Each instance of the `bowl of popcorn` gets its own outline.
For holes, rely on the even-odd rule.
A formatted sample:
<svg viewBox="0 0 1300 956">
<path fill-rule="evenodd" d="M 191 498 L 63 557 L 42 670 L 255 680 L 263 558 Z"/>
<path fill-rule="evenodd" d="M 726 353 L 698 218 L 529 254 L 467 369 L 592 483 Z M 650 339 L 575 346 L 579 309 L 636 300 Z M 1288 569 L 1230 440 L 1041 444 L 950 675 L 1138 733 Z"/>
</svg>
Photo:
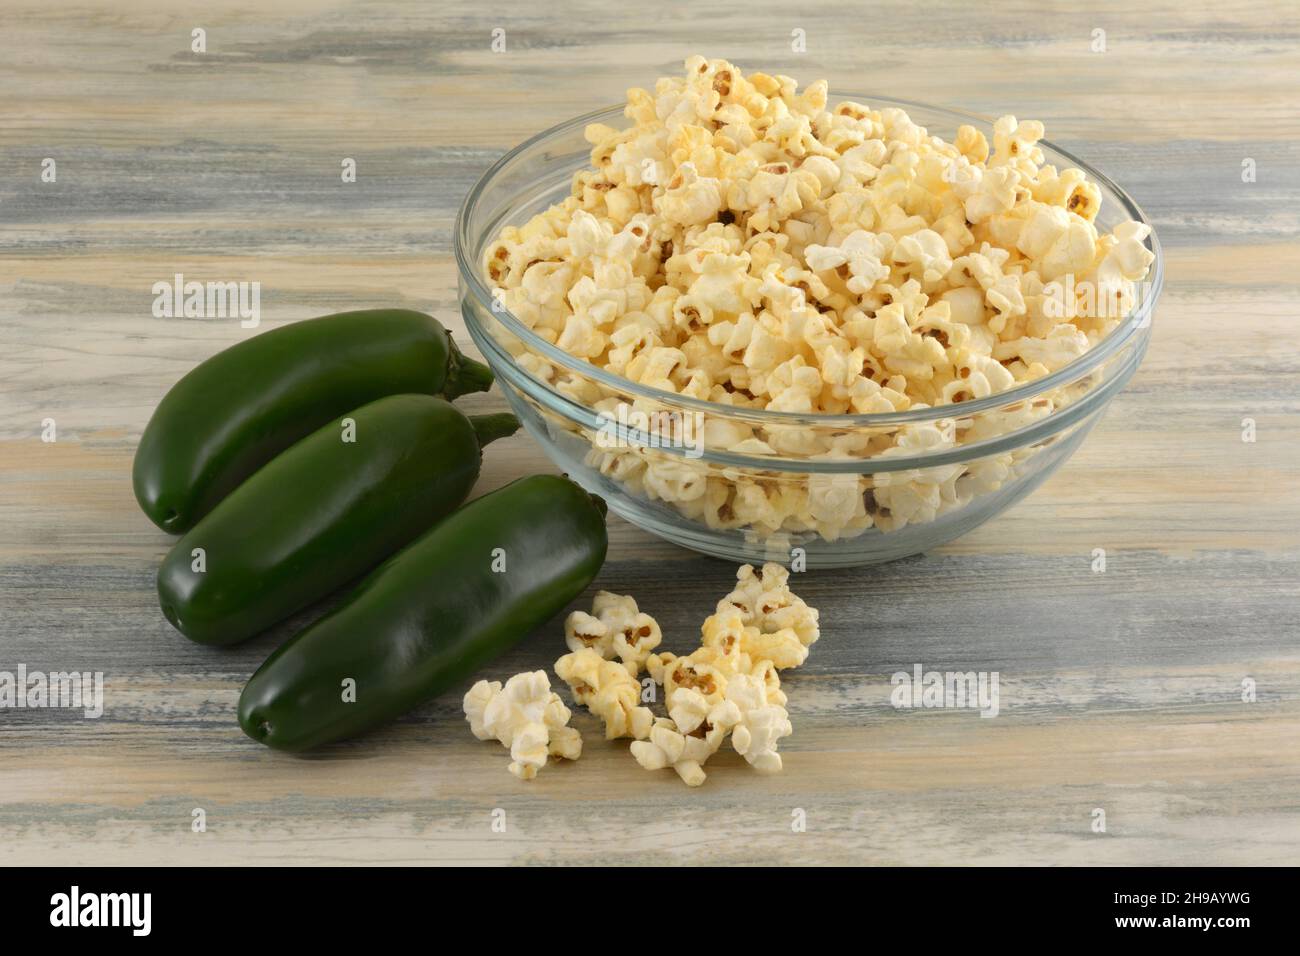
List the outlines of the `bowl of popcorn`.
<svg viewBox="0 0 1300 956">
<path fill-rule="evenodd" d="M 594 112 L 542 132 L 502 157 L 471 190 L 457 219 L 455 238 L 461 312 L 515 412 L 557 465 L 630 522 L 687 548 L 738 561 L 803 559 L 807 566 L 848 566 L 895 559 L 944 544 L 987 520 L 1031 492 L 1070 456 L 1141 363 L 1164 273 L 1159 243 L 1137 204 L 1105 176 L 1044 139 L 1043 124 L 1004 116 L 991 124 L 967 113 L 853 93 L 830 98 L 825 81 L 800 90 L 790 77 L 743 72 L 726 61 L 691 57 L 684 75 L 628 92 L 627 104 Z"/>
</svg>

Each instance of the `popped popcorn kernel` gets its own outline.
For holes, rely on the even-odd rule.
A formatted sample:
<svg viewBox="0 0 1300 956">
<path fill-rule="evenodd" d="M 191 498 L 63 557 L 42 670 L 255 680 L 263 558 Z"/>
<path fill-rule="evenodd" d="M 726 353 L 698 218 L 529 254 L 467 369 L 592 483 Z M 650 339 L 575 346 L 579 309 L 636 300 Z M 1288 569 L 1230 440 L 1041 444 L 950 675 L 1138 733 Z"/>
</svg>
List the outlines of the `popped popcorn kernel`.
<svg viewBox="0 0 1300 956">
<path fill-rule="evenodd" d="M 671 767 L 688 786 L 699 787 L 707 778 L 702 766 L 719 750 L 732 725 L 723 721 L 735 719 L 733 707 L 719 709 L 719 722 L 715 724 L 705 723 L 697 726 L 693 732 L 682 731 L 670 718 L 657 718 L 646 740 L 633 741 L 630 748 L 633 756 L 644 769 L 655 770 Z"/>
<path fill-rule="evenodd" d="M 572 652 L 590 648 L 608 660 L 617 657 L 635 678 L 645 665 L 647 659 L 662 641 L 661 628 L 653 617 L 640 611 L 635 600 L 629 596 L 600 591 L 594 596 L 591 614 L 579 611 L 572 612 L 565 620 L 565 644 Z"/>
<path fill-rule="evenodd" d="M 539 671 L 516 674 L 506 682 L 479 680 L 463 697 L 463 709 L 475 737 L 481 740 L 495 739 L 510 750 L 512 760 L 508 770 L 521 780 L 532 780 L 551 756 L 574 761 L 581 755 L 582 739 L 579 730 L 567 725 L 572 713 L 551 689 L 546 671 Z"/>
<path fill-rule="evenodd" d="M 554 668 L 557 675 L 568 684 L 577 703 L 586 707 L 605 723 L 606 739 L 625 737 L 642 739 L 647 736 L 654 719 L 651 710 L 640 705 L 641 686 L 623 664 L 605 659 L 592 647 L 583 647 L 577 651 L 563 656 L 556 661 Z"/>
<path fill-rule="evenodd" d="M 762 772 L 776 772 L 782 770 L 782 761 L 777 749 L 778 741 L 794 732 L 785 707 L 769 699 L 767 684 L 760 678 L 748 675 L 737 675 L 727 685 L 726 700 L 735 707 L 739 717 L 732 726 L 731 741 L 734 749 L 745 758 L 750 765 Z"/>
<path fill-rule="evenodd" d="M 757 575 L 751 565 L 742 565 L 737 572 L 737 585 L 719 604 L 720 610 L 724 604 L 737 608 L 746 624 L 753 624 L 764 635 L 773 635 L 789 629 L 805 651 L 820 637 L 819 612 L 793 593 L 789 586 L 789 571 L 781 565 L 771 562 L 764 565 Z M 777 666 L 797 666 L 801 659 L 795 664 Z"/>
<path fill-rule="evenodd" d="M 778 742 L 793 732 L 778 670 L 800 666 L 819 635 L 819 612 L 789 590 L 789 572 L 779 564 L 767 563 L 758 574 L 749 564 L 737 570 L 737 587 L 719 602 L 715 613 L 703 622 L 701 645 L 684 657 L 665 650 L 646 658 L 647 673 L 662 686 L 668 717 L 656 720 L 648 742 L 633 743 L 633 755 L 646 770 L 673 767 L 689 786 L 699 786 L 707 779 L 702 766 L 729 736 L 736 751 L 756 770 L 771 772 L 782 770 Z"/>
</svg>

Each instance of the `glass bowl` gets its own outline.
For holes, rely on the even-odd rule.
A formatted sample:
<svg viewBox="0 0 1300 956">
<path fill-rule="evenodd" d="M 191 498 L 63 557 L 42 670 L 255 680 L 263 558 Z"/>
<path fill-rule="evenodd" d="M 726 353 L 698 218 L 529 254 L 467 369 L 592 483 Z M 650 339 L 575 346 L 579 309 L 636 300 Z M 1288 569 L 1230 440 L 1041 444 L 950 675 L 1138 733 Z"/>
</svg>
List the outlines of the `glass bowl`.
<svg viewBox="0 0 1300 956">
<path fill-rule="evenodd" d="M 690 549 L 734 561 L 802 561 L 808 567 L 853 566 L 897 559 L 944 544 L 988 520 L 1033 491 L 1073 453 L 1138 367 L 1149 343 L 1151 316 L 1163 282 L 1163 257 L 1154 231 L 1145 242 L 1155 257 L 1146 281 L 1137 284 L 1133 308 L 1097 346 L 1050 375 L 985 398 L 888 414 L 803 414 L 742 408 L 691 398 L 630 381 L 567 353 L 531 331 L 495 299 L 480 266 L 485 249 L 504 225 L 519 225 L 568 196 L 573 174 L 589 165 L 590 146 L 582 136 L 589 122 L 621 125 L 621 105 L 580 116 L 540 133 L 504 155 L 473 187 L 459 212 L 454 235 L 461 309 L 471 336 L 484 356 L 515 413 L 557 466 L 632 524 Z M 1136 203 L 1106 176 L 1048 141 L 1039 142 L 1048 164 L 1082 169 L 1103 195 L 1095 225 L 1104 233 L 1126 219 L 1148 222 Z M 951 142 L 959 124 L 968 123 L 990 134 L 990 123 L 981 117 L 919 103 L 839 92 L 834 98 L 906 110 L 914 122 Z"/>
</svg>

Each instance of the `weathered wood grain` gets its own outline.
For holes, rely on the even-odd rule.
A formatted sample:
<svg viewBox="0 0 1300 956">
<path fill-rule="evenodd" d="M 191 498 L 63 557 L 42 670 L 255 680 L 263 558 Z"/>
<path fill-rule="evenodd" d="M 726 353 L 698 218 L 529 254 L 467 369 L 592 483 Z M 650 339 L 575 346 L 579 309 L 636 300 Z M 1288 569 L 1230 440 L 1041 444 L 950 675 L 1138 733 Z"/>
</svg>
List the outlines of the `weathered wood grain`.
<svg viewBox="0 0 1300 956">
<path fill-rule="evenodd" d="M 1300 123 L 1293 92 L 1300 61 L 1300 14 L 1289 4 L 1000 4 L 993 13 L 958 4 L 743 4 L 434 4 L 291 0 L 270 5 L 4 2 L 0 30 L 0 669 L 104 671 L 106 712 L 95 721 L 65 711 L 0 709 L 0 863 L 365 863 L 1288 863 L 1300 853 L 1300 358 L 1295 304 L 1300 281 Z M 822 610 L 823 638 L 787 684 L 794 726 L 781 776 L 756 776 L 734 755 L 718 755 L 705 788 L 688 792 L 671 773 L 645 773 L 583 713 L 584 758 L 517 783 L 501 748 L 472 740 L 451 693 L 371 736 L 305 759 L 270 753 L 239 734 L 232 712 L 242 683 L 273 646 L 320 607 L 237 649 L 199 649 L 174 634 L 156 610 L 152 573 L 168 542 L 133 506 L 128 471 L 138 434 L 165 388 L 199 360 L 251 334 L 232 320 L 153 319 L 151 285 L 172 277 L 261 282 L 263 328 L 337 309 L 387 303 L 431 310 L 466 340 L 456 302 L 449 229 L 463 195 L 492 159 L 525 136 L 653 80 L 696 51 L 849 89 L 1045 120 L 1052 138 L 1096 164 L 1138 198 L 1166 243 L 1168 280 L 1146 364 L 1073 459 L 1030 499 L 939 552 L 881 567 L 804 575 L 797 589 Z M 687 648 L 734 571 L 614 520 L 602 588 L 631 593 L 663 623 L 667 647 Z M 1001 714 L 892 708 L 889 677 L 914 666 L 1000 673 Z M 477 494 L 550 464 L 520 436 L 493 446 Z M 490 668 L 492 677 L 549 665 L 561 649 L 558 618 Z M 189 52 L 194 27 L 207 30 L 208 53 Z M 357 160 L 358 182 L 340 182 L 342 158 Z M 502 407 L 492 394 L 465 400 L 475 411 Z M 58 182 L 39 181 L 43 158 L 57 160 Z M 190 832 L 193 808 L 207 811 L 207 833 Z M 507 53 L 490 52 L 495 27 L 506 29 Z M 43 419 L 56 420 L 58 442 L 39 440 Z M 1091 571 L 1093 548 L 1107 549 L 1107 571 Z M 807 32 L 807 53 L 791 52 L 793 29 Z M 1091 52 L 1092 30 L 1106 30 L 1107 52 Z M 1257 182 L 1241 182 L 1243 159 L 1256 161 Z M 1092 832 L 1094 809 L 1106 810 L 1107 832 Z M 1256 421 L 1257 441 L 1242 442 L 1244 418 Z M 807 832 L 791 831 L 796 809 L 807 812 Z M 506 811 L 505 833 L 490 829 L 496 808 Z"/>
</svg>

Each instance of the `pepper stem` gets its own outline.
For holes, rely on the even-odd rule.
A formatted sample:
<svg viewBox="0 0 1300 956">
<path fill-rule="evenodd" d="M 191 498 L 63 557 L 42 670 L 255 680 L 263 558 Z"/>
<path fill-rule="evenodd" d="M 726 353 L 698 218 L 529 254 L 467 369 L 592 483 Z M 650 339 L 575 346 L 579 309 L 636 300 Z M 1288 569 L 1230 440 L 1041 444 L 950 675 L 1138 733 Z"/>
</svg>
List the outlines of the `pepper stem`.
<svg viewBox="0 0 1300 956">
<path fill-rule="evenodd" d="M 469 420 L 478 438 L 480 448 L 484 447 L 493 441 L 513 434 L 520 428 L 520 423 L 515 415 L 508 413 L 499 413 L 484 415 L 470 416 Z"/>
<path fill-rule="evenodd" d="M 445 398 L 450 401 L 466 394 L 490 390 L 494 380 L 494 374 L 488 366 L 463 354 L 452 339 L 448 336 L 450 350 L 447 375 L 442 393 Z"/>
</svg>

